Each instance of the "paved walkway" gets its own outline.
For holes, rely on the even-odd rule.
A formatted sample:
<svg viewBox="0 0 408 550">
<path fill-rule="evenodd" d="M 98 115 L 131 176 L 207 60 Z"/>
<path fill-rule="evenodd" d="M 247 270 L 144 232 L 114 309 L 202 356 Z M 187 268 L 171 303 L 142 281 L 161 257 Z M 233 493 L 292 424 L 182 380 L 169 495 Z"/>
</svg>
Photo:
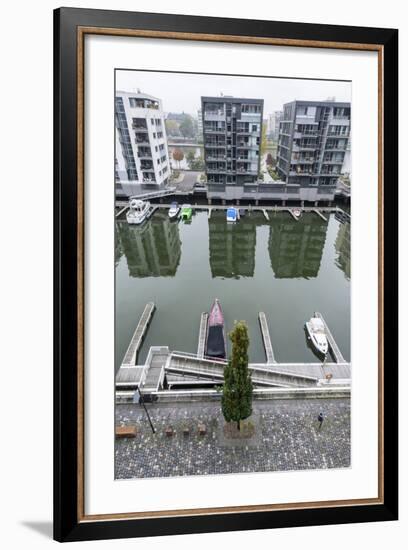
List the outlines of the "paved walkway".
<svg viewBox="0 0 408 550">
<path fill-rule="evenodd" d="M 187 193 L 192 191 L 194 187 L 194 185 L 197 179 L 197 176 L 202 172 L 196 171 L 184 171 L 184 176 L 183 181 L 178 184 L 177 185 L 177 191 L 179 192 L 183 192 Z"/>
<path fill-rule="evenodd" d="M 166 477 L 173 476 L 313 469 L 342 468 L 350 466 L 350 401 L 346 399 L 318 400 L 309 399 L 305 400 L 283 400 L 255 403 L 254 410 L 259 417 L 261 434 L 257 446 L 247 445 L 244 440 L 237 442 L 236 446 L 224 446 L 220 440 L 220 423 L 224 423 L 219 403 L 163 404 L 147 404 L 157 434 L 152 434 L 143 410 L 139 405 L 116 405 L 116 425 L 135 424 L 138 431 L 136 438 L 116 440 L 115 449 L 115 477 L 122 479 L 134 477 Z M 196 433 L 199 422 L 206 424 L 207 432 L 204 436 Z M 318 428 L 317 416 L 322 409 L 325 419 L 320 432 Z M 165 435 L 164 430 L 170 424 L 176 432 L 171 438 Z M 190 428 L 190 434 L 185 436 L 182 431 L 185 425 Z"/>
</svg>

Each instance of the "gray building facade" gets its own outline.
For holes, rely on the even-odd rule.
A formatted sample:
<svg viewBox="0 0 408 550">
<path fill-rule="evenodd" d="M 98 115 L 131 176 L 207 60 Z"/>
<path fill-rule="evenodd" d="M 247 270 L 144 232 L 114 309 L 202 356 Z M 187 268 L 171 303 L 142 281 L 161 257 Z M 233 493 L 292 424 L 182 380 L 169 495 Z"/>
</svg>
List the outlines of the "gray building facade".
<svg viewBox="0 0 408 550">
<path fill-rule="evenodd" d="M 209 184 L 242 185 L 253 183 L 257 181 L 260 168 L 260 149 L 262 137 L 263 99 L 237 98 L 226 96 L 218 97 L 201 97 L 201 106 L 204 146 L 205 173 Z"/>
<path fill-rule="evenodd" d="M 276 169 L 280 178 L 288 185 L 298 185 L 303 188 L 336 189 L 338 179 L 343 170 L 343 166 L 350 139 L 350 124 L 351 108 L 350 103 L 329 101 L 324 102 L 310 101 L 294 101 L 284 105 L 283 117 L 280 122 Z"/>
</svg>

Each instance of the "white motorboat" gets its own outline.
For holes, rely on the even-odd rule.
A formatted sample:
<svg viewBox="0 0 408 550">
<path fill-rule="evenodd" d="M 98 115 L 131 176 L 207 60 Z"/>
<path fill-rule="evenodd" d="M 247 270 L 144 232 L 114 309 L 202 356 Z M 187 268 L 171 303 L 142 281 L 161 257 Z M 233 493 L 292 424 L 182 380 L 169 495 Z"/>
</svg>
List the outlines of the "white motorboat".
<svg viewBox="0 0 408 550">
<path fill-rule="evenodd" d="M 325 356 L 328 352 L 328 343 L 326 335 L 323 321 L 318 317 L 313 316 L 306 324 L 306 328 L 310 339 L 312 343 L 316 350 Z"/>
<path fill-rule="evenodd" d="M 178 217 L 180 210 L 180 208 L 177 202 L 172 202 L 169 209 L 168 214 L 169 218 L 173 219 Z"/>
<path fill-rule="evenodd" d="M 297 208 L 296 208 L 292 210 L 293 214 L 295 217 L 295 218 L 299 219 L 301 216 L 301 210 Z"/>
<path fill-rule="evenodd" d="M 149 217 L 150 213 L 150 203 L 147 201 L 143 201 L 132 197 L 129 201 L 129 208 L 126 214 L 127 222 L 130 224 L 136 224 L 138 225 L 142 223 Z"/>
</svg>

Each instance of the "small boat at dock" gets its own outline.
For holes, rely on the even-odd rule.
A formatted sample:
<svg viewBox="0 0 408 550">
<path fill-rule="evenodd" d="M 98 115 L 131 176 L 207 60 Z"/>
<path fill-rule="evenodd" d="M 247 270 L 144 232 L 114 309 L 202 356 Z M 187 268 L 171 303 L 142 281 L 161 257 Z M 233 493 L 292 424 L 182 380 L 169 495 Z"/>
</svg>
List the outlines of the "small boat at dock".
<svg viewBox="0 0 408 550">
<path fill-rule="evenodd" d="M 238 213 L 236 208 L 232 207 L 231 207 L 227 209 L 226 218 L 227 222 L 236 222 L 238 218 Z"/>
<path fill-rule="evenodd" d="M 192 217 L 192 206 L 189 204 L 183 204 L 181 208 L 181 219 L 184 221 L 190 221 Z"/>
<path fill-rule="evenodd" d="M 325 330 L 324 324 L 321 318 L 315 315 L 305 324 L 307 333 L 310 340 L 314 348 L 320 353 L 325 356 L 327 355 L 328 351 L 328 342 Z"/>
<path fill-rule="evenodd" d="M 296 219 L 299 219 L 300 218 L 302 213 L 300 209 L 298 208 L 294 208 L 292 211 L 293 214 Z"/>
<path fill-rule="evenodd" d="M 172 202 L 169 209 L 168 214 L 168 215 L 170 219 L 174 219 L 178 217 L 180 210 L 180 208 L 177 202 Z"/>
<path fill-rule="evenodd" d="M 142 224 L 145 220 L 149 218 L 152 212 L 150 202 L 141 200 L 136 198 L 130 198 L 129 203 L 129 208 L 126 214 L 126 219 L 129 224 L 134 224 L 138 225 Z"/>
<path fill-rule="evenodd" d="M 226 340 L 224 322 L 224 318 L 221 306 L 219 301 L 216 297 L 212 306 L 208 316 L 207 329 L 206 356 L 216 358 L 225 359 L 226 355 Z"/>
</svg>

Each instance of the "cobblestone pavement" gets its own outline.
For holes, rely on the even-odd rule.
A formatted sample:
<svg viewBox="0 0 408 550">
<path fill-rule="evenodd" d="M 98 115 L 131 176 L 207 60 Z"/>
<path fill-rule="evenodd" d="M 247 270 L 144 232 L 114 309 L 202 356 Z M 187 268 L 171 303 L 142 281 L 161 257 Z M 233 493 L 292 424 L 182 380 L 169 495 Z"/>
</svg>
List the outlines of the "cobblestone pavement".
<svg viewBox="0 0 408 550">
<path fill-rule="evenodd" d="M 308 399 L 304 400 L 280 400 L 254 403 L 254 412 L 259 415 L 261 435 L 258 447 L 250 446 L 241 440 L 234 446 L 222 446 L 219 441 L 219 425 L 224 422 L 219 402 L 164 404 L 157 403 L 147 405 L 156 433 L 152 433 L 143 408 L 136 404 L 116 405 L 116 425 L 136 425 L 138 435 L 133 439 L 115 439 L 115 477 L 121 479 L 136 477 L 166 477 L 173 476 L 312 469 L 341 468 L 350 467 L 350 401 L 346 399 L 336 399 L 320 400 Z M 317 416 L 321 410 L 325 417 L 321 430 L 318 430 Z M 206 435 L 198 435 L 197 430 L 200 421 L 206 425 Z M 168 437 L 164 430 L 171 425 L 175 431 L 175 435 Z M 187 425 L 190 429 L 189 435 L 184 435 L 182 430 Z"/>
</svg>

